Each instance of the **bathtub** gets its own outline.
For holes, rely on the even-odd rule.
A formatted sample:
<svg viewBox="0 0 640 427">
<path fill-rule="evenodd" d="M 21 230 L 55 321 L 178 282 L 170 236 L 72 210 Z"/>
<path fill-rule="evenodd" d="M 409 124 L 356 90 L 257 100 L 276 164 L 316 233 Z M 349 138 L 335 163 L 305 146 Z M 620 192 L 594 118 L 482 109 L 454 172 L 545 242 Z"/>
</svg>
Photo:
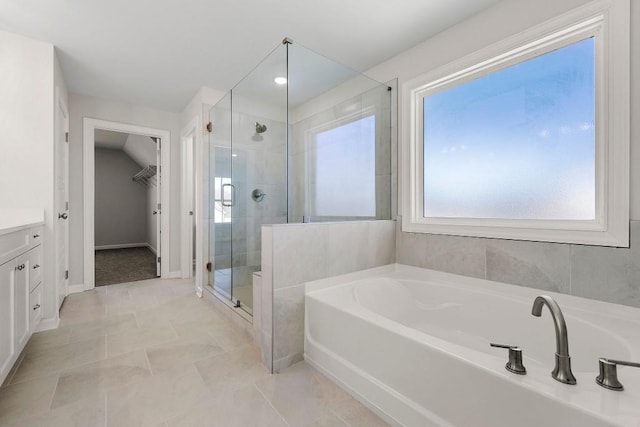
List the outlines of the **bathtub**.
<svg viewBox="0 0 640 427">
<path fill-rule="evenodd" d="M 640 309 L 401 265 L 395 264 L 308 283 L 305 292 L 305 359 L 344 388 L 392 425 L 421 426 L 640 426 L 640 369 L 618 366 L 618 378 L 625 388 L 622 392 L 608 390 L 596 385 L 599 357 L 640 362 Z M 551 377 L 555 352 L 555 331 L 549 310 L 544 306 L 541 318 L 531 316 L 532 301 L 540 294 L 549 295 L 559 303 L 566 319 L 573 372 L 577 380 L 577 385 L 562 384 Z M 490 347 L 489 342 L 521 346 L 527 375 L 517 375 L 506 371 L 507 350 Z"/>
</svg>

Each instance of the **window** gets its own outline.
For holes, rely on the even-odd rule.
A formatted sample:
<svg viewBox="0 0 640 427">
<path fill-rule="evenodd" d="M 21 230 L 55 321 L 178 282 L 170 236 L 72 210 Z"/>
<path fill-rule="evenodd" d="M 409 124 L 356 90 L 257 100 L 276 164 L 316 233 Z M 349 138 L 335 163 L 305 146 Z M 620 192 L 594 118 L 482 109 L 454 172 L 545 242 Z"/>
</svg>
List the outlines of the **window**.
<svg viewBox="0 0 640 427">
<path fill-rule="evenodd" d="M 595 220 L 595 86 L 594 75 L 595 53 L 593 36 L 558 49 L 423 97 L 424 217 L 452 217 L 581 220 Z"/>
<path fill-rule="evenodd" d="M 375 184 L 375 114 L 360 118 L 345 120 L 338 124 L 312 132 L 310 156 L 312 164 L 310 188 L 312 216 L 329 217 L 376 217 Z"/>
<path fill-rule="evenodd" d="M 409 101 L 409 143 L 403 159 L 403 230 L 432 233 L 621 246 L 628 246 L 628 205 L 629 102 L 628 5 L 625 14 L 623 2 L 611 5 L 609 14 L 596 2 L 554 21 L 542 25 L 406 84 L 405 93 Z M 602 9 L 594 15 L 594 4 Z"/>
<path fill-rule="evenodd" d="M 214 177 L 214 223 L 231 223 L 231 206 L 226 206 L 232 199 L 232 195 L 231 178 L 225 177 Z"/>
</svg>

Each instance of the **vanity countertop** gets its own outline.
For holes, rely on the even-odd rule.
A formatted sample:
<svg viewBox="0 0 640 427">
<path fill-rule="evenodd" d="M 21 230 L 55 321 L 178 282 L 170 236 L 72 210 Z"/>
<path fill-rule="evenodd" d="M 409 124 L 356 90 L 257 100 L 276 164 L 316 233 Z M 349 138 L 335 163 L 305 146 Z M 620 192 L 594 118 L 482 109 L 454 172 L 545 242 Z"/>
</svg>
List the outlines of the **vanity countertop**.
<svg viewBox="0 0 640 427">
<path fill-rule="evenodd" d="M 32 227 L 44 224 L 44 210 L 39 208 L 0 208 L 0 235 L 6 234 L 23 229 Z"/>
</svg>

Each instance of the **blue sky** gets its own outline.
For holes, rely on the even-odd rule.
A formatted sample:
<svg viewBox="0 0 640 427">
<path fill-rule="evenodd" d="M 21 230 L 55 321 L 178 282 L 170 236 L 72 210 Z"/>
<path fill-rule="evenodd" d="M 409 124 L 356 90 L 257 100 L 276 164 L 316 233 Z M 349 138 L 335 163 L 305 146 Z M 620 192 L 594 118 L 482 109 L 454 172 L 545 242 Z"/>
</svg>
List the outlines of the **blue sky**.
<svg viewBox="0 0 640 427">
<path fill-rule="evenodd" d="M 589 38 L 559 49 L 428 96 L 424 100 L 425 216 L 538 219 L 593 219 L 595 214 L 594 166 L 595 162 L 594 41 Z"/>
</svg>

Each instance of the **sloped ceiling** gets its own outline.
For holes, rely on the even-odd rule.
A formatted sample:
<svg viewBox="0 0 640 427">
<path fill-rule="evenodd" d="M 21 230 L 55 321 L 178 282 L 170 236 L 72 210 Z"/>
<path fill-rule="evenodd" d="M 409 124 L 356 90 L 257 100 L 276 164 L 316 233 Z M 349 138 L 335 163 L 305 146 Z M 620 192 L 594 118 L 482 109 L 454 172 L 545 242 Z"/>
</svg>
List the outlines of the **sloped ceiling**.
<svg viewBox="0 0 640 427">
<path fill-rule="evenodd" d="M 157 160 L 156 143 L 150 137 L 113 131 L 101 130 L 95 130 L 95 147 L 118 150 L 122 150 L 138 164 L 141 168 L 151 165 L 157 165 Z"/>
</svg>

